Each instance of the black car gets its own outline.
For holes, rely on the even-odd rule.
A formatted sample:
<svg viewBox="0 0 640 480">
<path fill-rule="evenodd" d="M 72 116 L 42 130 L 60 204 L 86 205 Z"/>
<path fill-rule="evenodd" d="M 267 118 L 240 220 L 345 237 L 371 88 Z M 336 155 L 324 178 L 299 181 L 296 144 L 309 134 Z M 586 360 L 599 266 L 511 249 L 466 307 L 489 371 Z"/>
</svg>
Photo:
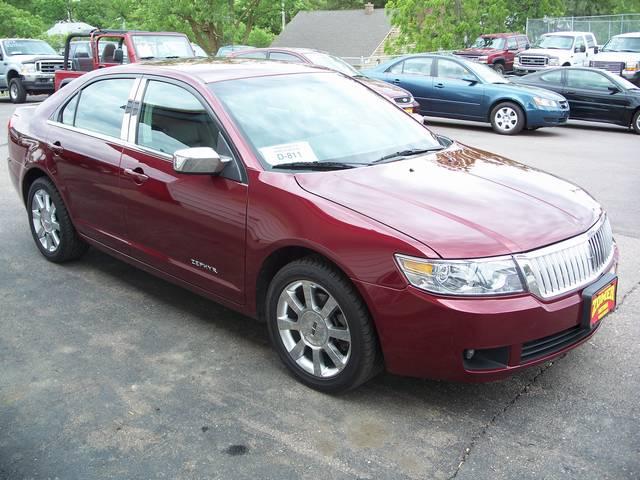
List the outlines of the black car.
<svg viewBox="0 0 640 480">
<path fill-rule="evenodd" d="M 632 128 L 636 133 L 640 135 L 640 88 L 621 77 L 602 70 L 580 67 L 559 67 L 561 68 L 547 69 L 512 80 L 518 83 L 540 87 L 557 92 L 565 97 L 569 102 L 571 119 L 610 123 Z"/>
</svg>

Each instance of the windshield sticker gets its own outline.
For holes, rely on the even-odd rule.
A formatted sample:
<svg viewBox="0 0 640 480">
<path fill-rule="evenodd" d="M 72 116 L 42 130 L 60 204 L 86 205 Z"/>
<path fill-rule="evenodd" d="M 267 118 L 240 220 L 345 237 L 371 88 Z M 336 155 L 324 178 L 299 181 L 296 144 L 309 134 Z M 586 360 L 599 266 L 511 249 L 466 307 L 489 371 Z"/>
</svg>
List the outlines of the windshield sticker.
<svg viewBox="0 0 640 480">
<path fill-rule="evenodd" d="M 294 143 L 283 144 L 267 147 L 260 148 L 259 150 L 266 162 L 267 162 L 271 165 L 276 165 L 293 162 L 317 162 L 318 160 L 314 152 L 308 142 L 298 142 Z"/>
</svg>

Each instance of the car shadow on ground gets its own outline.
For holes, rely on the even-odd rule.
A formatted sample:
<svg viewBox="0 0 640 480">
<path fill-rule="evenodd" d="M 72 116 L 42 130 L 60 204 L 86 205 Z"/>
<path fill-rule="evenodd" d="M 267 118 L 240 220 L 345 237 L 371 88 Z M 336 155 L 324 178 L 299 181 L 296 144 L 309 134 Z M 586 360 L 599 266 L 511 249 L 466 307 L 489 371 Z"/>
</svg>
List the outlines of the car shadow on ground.
<svg viewBox="0 0 640 480">
<path fill-rule="evenodd" d="M 236 344 L 238 349 L 269 348 L 271 359 L 268 368 L 276 369 L 291 382 L 297 382 L 289 374 L 270 344 L 266 324 L 245 316 L 203 297 L 114 258 L 92 247 L 80 261 L 68 264 L 71 268 L 92 269 L 113 278 L 114 282 L 123 283 L 162 304 L 167 304 L 170 308 L 183 312 L 190 318 L 205 326 L 214 326 L 225 331 L 232 339 L 225 339 Z M 477 397 L 491 397 L 499 403 L 506 402 L 521 390 L 539 372 L 541 367 L 536 367 L 517 374 L 503 381 L 488 383 L 458 383 L 402 377 L 383 372 L 363 386 L 340 396 L 341 400 L 358 403 L 370 403 L 373 394 L 378 401 L 396 401 L 400 398 L 403 403 L 409 402 L 424 409 L 425 405 L 462 413 L 477 409 Z M 264 365 L 255 365 L 256 369 L 266 368 Z"/>
<path fill-rule="evenodd" d="M 493 132 L 492 128 L 490 124 L 462 121 L 453 121 L 437 118 L 427 117 L 426 124 L 427 127 L 441 127 L 461 129 L 471 131 L 485 132 L 495 135 L 497 139 L 504 136 Z M 558 133 L 554 131 L 556 127 L 548 127 L 535 130 L 524 130 L 515 136 L 521 137 L 532 136 L 538 137 L 543 136 L 554 136 Z"/>
</svg>

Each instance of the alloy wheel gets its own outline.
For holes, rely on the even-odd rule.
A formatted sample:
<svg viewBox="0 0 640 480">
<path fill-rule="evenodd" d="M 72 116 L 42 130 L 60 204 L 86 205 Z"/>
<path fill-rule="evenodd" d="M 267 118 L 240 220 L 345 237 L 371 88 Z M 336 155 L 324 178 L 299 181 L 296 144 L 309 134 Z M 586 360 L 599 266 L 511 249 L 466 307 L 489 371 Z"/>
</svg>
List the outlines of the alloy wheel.
<svg viewBox="0 0 640 480">
<path fill-rule="evenodd" d="M 501 108 L 496 112 L 495 117 L 495 124 L 501 131 L 508 132 L 514 129 L 518 122 L 518 115 L 516 111 L 510 107 L 506 106 Z"/>
<path fill-rule="evenodd" d="M 282 291 L 278 299 L 277 310 L 277 323 L 279 335 L 288 354 L 295 363 L 306 372 L 318 378 L 330 378 L 340 373 L 348 363 L 351 353 L 351 336 L 346 318 L 340 306 L 332 295 L 319 284 L 306 280 L 290 282 Z"/>
<path fill-rule="evenodd" d="M 13 100 L 17 99 L 19 93 L 18 91 L 18 87 L 15 83 L 11 83 L 9 91 L 11 100 L 13 101 Z"/>
<path fill-rule="evenodd" d="M 33 227 L 37 237 L 41 245 L 47 252 L 52 253 L 56 251 L 60 245 L 60 225 L 56 213 L 56 207 L 51 198 L 48 192 L 43 189 L 38 189 L 33 196 L 31 215 Z"/>
</svg>

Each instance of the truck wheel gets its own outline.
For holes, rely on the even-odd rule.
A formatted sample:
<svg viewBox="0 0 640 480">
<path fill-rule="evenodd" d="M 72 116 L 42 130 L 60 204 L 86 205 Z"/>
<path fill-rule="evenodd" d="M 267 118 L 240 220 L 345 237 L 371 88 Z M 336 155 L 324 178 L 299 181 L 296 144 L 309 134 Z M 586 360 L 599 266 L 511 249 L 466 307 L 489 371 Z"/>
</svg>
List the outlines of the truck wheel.
<svg viewBox="0 0 640 480">
<path fill-rule="evenodd" d="M 526 121 L 523 110 L 517 105 L 511 102 L 503 102 L 495 106 L 491 112 L 490 119 L 493 130 L 497 133 L 505 135 L 513 135 L 519 133 L 524 128 Z"/>
<path fill-rule="evenodd" d="M 505 66 L 501 63 L 496 63 L 494 64 L 493 65 L 493 69 L 498 73 L 503 76 L 504 76 L 505 70 Z"/>
<path fill-rule="evenodd" d="M 21 80 L 18 78 L 12 78 L 9 84 L 9 95 L 11 102 L 16 104 L 25 102 L 27 93 L 22 84 Z"/>
</svg>

